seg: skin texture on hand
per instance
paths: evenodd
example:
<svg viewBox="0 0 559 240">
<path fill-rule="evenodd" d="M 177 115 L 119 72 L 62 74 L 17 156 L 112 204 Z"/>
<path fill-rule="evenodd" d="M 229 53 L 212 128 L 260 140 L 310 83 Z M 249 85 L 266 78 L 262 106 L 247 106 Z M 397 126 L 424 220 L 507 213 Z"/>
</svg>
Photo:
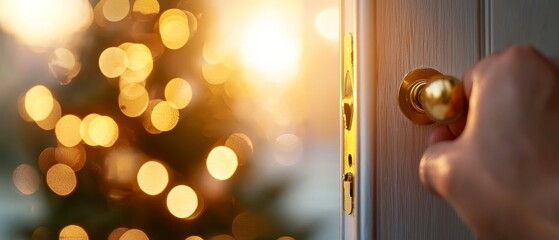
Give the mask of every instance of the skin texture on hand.
<svg viewBox="0 0 559 240">
<path fill-rule="evenodd" d="M 559 61 L 547 58 L 530 46 L 520 45 L 492 55 L 481 61 L 468 71 L 463 78 L 465 92 L 469 102 L 469 112 L 455 123 L 438 127 L 429 138 L 429 146 L 422 157 L 419 169 L 420 179 L 427 189 L 444 199 L 450 204 L 468 226 L 482 239 L 559 239 Z"/>
</svg>

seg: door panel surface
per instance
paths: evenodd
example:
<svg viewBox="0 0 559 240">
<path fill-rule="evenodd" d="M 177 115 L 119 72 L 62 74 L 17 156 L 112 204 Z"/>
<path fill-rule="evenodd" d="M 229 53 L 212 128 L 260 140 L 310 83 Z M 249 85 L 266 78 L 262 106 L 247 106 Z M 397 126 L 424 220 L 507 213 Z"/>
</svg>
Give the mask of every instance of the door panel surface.
<svg viewBox="0 0 559 240">
<path fill-rule="evenodd" d="M 453 75 L 460 78 L 466 70 L 486 55 L 518 43 L 530 43 L 542 50 L 546 55 L 559 57 L 559 1 L 551 0 L 534 1 L 522 0 L 481 0 L 475 1 L 447 0 L 342 0 L 342 34 L 351 33 L 354 37 L 355 78 L 357 135 L 356 139 L 357 147 L 355 194 L 355 210 L 350 216 L 342 212 L 342 237 L 346 239 L 476 239 L 448 204 L 427 192 L 421 184 L 418 175 L 418 167 L 421 156 L 427 146 L 426 141 L 434 126 L 425 126 L 412 123 L 400 112 L 397 101 L 398 89 L 404 75 L 416 68 L 431 67 L 445 74 Z"/>
<path fill-rule="evenodd" d="M 404 75 L 415 68 L 428 67 L 434 68 L 444 73 L 459 76 L 472 64 L 479 59 L 479 25 L 478 6 L 476 1 L 448 0 L 400 0 L 396 1 L 378 1 L 376 10 L 378 71 L 374 93 L 378 102 L 376 111 L 368 116 L 376 119 L 376 150 L 377 218 L 378 230 L 376 234 L 379 239 L 472 239 L 473 236 L 448 205 L 441 200 L 425 191 L 418 178 L 418 167 L 420 158 L 426 146 L 427 135 L 433 127 L 414 124 L 399 112 L 397 97 L 398 89 Z"/>
<path fill-rule="evenodd" d="M 492 51 L 498 51 L 519 43 L 528 43 L 533 45 L 544 52 L 547 56 L 559 57 L 559 1 L 555 0 L 539 0 L 535 1 L 523 0 L 491 0 L 489 15 L 491 35 L 488 36 Z"/>
</svg>

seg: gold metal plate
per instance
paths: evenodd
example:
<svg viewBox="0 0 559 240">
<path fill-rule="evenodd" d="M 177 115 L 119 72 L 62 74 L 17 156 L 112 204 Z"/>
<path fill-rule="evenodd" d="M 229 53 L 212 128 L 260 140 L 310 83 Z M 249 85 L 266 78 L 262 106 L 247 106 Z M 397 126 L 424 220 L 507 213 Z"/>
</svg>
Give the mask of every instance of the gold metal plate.
<svg viewBox="0 0 559 240">
<path fill-rule="evenodd" d="M 343 39 L 343 64 L 343 70 L 341 78 L 341 89 L 343 124 L 343 140 L 343 155 L 342 159 L 343 165 L 342 173 L 343 201 L 343 206 L 345 214 L 352 214 L 354 209 L 354 179 L 356 171 L 357 160 L 356 149 L 357 138 L 356 129 L 357 123 L 356 112 L 357 102 L 355 101 L 356 97 L 356 83 L 354 80 L 354 59 L 353 38 L 351 34 L 346 34 Z"/>
</svg>

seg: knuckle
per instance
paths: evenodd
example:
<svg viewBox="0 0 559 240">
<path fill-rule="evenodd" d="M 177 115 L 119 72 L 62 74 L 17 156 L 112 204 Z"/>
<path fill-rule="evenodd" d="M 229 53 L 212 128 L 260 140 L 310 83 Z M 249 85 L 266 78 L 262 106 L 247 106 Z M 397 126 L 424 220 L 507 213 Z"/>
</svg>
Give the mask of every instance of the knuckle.
<svg viewBox="0 0 559 240">
<path fill-rule="evenodd" d="M 503 56 L 508 59 L 523 59 L 536 57 L 540 56 L 540 54 L 538 50 L 531 45 L 527 44 L 518 44 L 509 48 L 504 52 Z"/>
</svg>

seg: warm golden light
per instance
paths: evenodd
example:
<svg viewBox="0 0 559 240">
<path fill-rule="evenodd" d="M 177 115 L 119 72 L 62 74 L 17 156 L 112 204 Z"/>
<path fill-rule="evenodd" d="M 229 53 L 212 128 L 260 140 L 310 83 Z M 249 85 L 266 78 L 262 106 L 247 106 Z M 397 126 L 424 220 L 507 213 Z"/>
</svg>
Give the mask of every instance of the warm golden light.
<svg viewBox="0 0 559 240">
<path fill-rule="evenodd" d="M 130 9 L 130 4 L 129 0 L 105 0 L 103 7 L 103 14 L 104 16 L 108 21 L 115 22 L 121 21 L 123 19 L 127 16 Z"/>
<path fill-rule="evenodd" d="M 111 117 L 105 116 L 99 116 L 94 118 L 93 118 L 89 124 L 88 134 L 92 141 L 97 145 L 105 147 L 110 147 L 115 143 L 118 138 L 119 134 L 119 129 L 117 124 Z"/>
<path fill-rule="evenodd" d="M 97 146 L 98 144 L 94 142 L 91 138 L 89 134 L 89 126 L 92 120 L 100 116 L 101 115 L 95 114 L 89 114 L 83 119 L 80 125 L 80 135 L 86 144 L 90 146 Z"/>
<path fill-rule="evenodd" d="M 173 188 L 169 193 L 167 197 L 167 208 L 175 217 L 180 218 L 187 218 L 193 214 L 196 210 L 198 206 L 198 199 L 195 191 L 191 188 L 185 185 L 180 185 Z"/>
<path fill-rule="evenodd" d="M 139 44 L 133 43 L 126 47 L 127 62 L 126 63 L 127 67 L 131 70 L 136 71 L 143 69 L 154 60 L 152 60 L 152 55 L 150 50 L 146 45 L 142 44 Z"/>
<path fill-rule="evenodd" d="M 28 116 L 35 121 L 40 121 L 46 119 L 50 114 L 53 108 L 54 104 L 54 99 L 49 89 L 42 85 L 37 85 L 27 91 L 25 95 L 24 102 L 25 109 Z"/>
<path fill-rule="evenodd" d="M 223 63 L 227 58 L 230 52 L 226 46 L 225 48 L 225 43 L 220 43 L 219 41 L 215 40 L 213 41 L 208 41 L 204 43 L 202 50 L 202 54 L 205 61 L 206 62 L 210 64 L 216 64 Z"/>
<path fill-rule="evenodd" d="M 192 88 L 189 83 L 185 80 L 180 78 L 174 78 L 168 82 L 165 88 L 165 98 L 169 103 L 173 107 L 177 109 L 183 109 L 189 104 L 192 99 Z"/>
<path fill-rule="evenodd" d="M 74 115 L 65 115 L 59 119 L 55 126 L 55 134 L 58 141 L 64 146 L 71 147 L 75 146 L 80 143 L 82 139 L 80 135 L 80 129 L 81 119 Z"/>
<path fill-rule="evenodd" d="M 281 237 L 280 237 L 276 240 L 295 240 L 295 238 L 287 236 L 283 236 Z"/>
<path fill-rule="evenodd" d="M 186 240 L 202 240 L 204 239 L 198 236 L 190 236 L 185 239 Z"/>
<path fill-rule="evenodd" d="M 105 179 L 112 184 L 121 188 L 133 189 L 131 188 L 136 182 L 137 172 L 141 165 L 142 157 L 138 152 L 132 149 L 126 148 L 117 148 L 107 154 L 104 160 L 104 169 Z"/>
<path fill-rule="evenodd" d="M 159 21 L 159 30 L 162 41 L 165 46 L 170 49 L 178 49 L 183 47 L 189 39 L 190 33 L 188 21 L 188 17 L 184 11 L 179 9 L 169 9 L 161 14 Z"/>
<path fill-rule="evenodd" d="M 36 123 L 41 129 L 46 130 L 53 130 L 61 117 L 61 113 L 62 113 L 60 105 L 55 99 L 53 102 L 53 107 L 51 112 L 44 120 L 38 121 Z"/>
<path fill-rule="evenodd" d="M 210 240 L 234 240 L 236 239 L 232 237 L 232 236 L 224 234 L 220 234 L 222 235 L 218 235 L 211 238 Z"/>
<path fill-rule="evenodd" d="M 277 14 L 270 13 L 269 15 L 263 15 L 255 19 L 247 29 L 243 42 L 242 51 L 242 57 L 245 67 L 256 72 L 263 74 L 264 76 L 261 80 L 277 82 L 285 82 L 291 79 L 298 70 L 301 52 L 301 41 L 292 29 L 288 19 L 285 19 Z"/>
<path fill-rule="evenodd" d="M 47 147 L 41 152 L 39 156 L 38 161 L 39 168 L 43 174 L 46 174 L 49 169 L 54 165 L 57 163 L 55 159 L 55 148 L 53 147 Z"/>
<path fill-rule="evenodd" d="M 118 97 L 119 107 L 123 114 L 129 117 L 137 117 L 141 115 L 146 109 L 148 105 L 149 101 L 149 96 L 146 90 L 143 85 L 137 84 L 131 84 L 126 87 L 120 92 Z"/>
<path fill-rule="evenodd" d="M 24 195 L 30 195 L 34 193 L 38 190 L 40 182 L 39 176 L 36 170 L 31 165 L 27 164 L 21 164 L 15 169 L 14 169 L 12 177 L 14 185 L 19 192 Z"/>
<path fill-rule="evenodd" d="M 228 80 L 231 76 L 232 72 L 225 64 L 214 64 L 204 63 L 202 66 L 202 73 L 205 80 L 209 83 L 213 85 L 218 85 L 222 84 Z"/>
<path fill-rule="evenodd" d="M 66 196 L 73 192 L 77 184 L 76 176 L 72 168 L 64 164 L 59 163 L 52 166 L 47 172 L 46 177 L 46 181 L 49 188 L 56 194 L 60 196 Z"/>
<path fill-rule="evenodd" d="M 277 138 L 275 142 L 273 147 L 276 160 L 281 164 L 287 166 L 293 165 L 301 159 L 303 155 L 303 143 L 301 139 L 297 136 L 293 134 L 283 134 Z"/>
<path fill-rule="evenodd" d="M 156 0 L 136 0 L 134 3 L 133 8 L 133 12 L 145 15 L 153 15 L 158 14 L 160 10 L 160 6 L 158 1 Z"/>
<path fill-rule="evenodd" d="M 149 237 L 142 231 L 138 229 L 131 229 L 127 231 L 120 237 L 120 240 L 149 240 Z"/>
<path fill-rule="evenodd" d="M 28 122 L 32 122 L 34 121 L 29 115 L 27 112 L 25 105 L 25 97 L 26 93 L 22 94 L 21 93 L 19 97 L 18 98 L 18 112 L 20 116 L 24 121 Z"/>
<path fill-rule="evenodd" d="M 64 164 L 72 168 L 76 172 L 82 169 L 86 162 L 86 152 L 84 147 L 81 144 L 74 147 L 68 147 L 60 146 L 55 148 L 54 155 L 56 162 Z"/>
<path fill-rule="evenodd" d="M 127 55 L 125 51 L 117 47 L 111 47 L 104 50 L 101 54 L 99 58 L 99 67 L 101 71 L 106 77 L 111 78 L 115 78 L 121 75 L 127 69 L 128 61 Z"/>
<path fill-rule="evenodd" d="M 339 38 L 339 9 L 337 8 L 326 8 L 320 12 L 316 18 L 315 22 L 315 26 L 318 32 L 324 37 L 328 39 L 335 40 Z"/>
<path fill-rule="evenodd" d="M 68 225 L 61 230 L 59 236 L 59 240 L 88 240 L 89 238 L 87 233 L 82 227 L 75 225 Z"/>
<path fill-rule="evenodd" d="M 73 53 L 69 50 L 65 48 L 56 48 L 53 52 L 49 59 L 48 65 L 49 69 L 53 76 L 57 79 L 60 84 L 65 85 L 67 84 L 78 74 L 81 67 Z"/>
<path fill-rule="evenodd" d="M 152 112 L 156 105 L 163 101 L 160 99 L 152 99 L 148 104 L 148 106 L 143 115 L 141 119 L 142 120 L 142 124 L 147 133 L 154 134 L 158 134 L 163 132 L 154 127 L 151 118 Z"/>
<path fill-rule="evenodd" d="M 119 87 L 121 90 L 132 84 L 139 84 L 143 86 L 147 85 L 146 84 L 145 80 L 151 73 L 153 69 L 153 61 L 150 61 L 146 67 L 140 70 L 136 71 L 130 70 L 131 69 L 126 69 L 122 75 L 120 76 L 119 83 Z"/>
<path fill-rule="evenodd" d="M 238 163 L 237 158 L 234 151 L 227 147 L 223 146 L 219 146 L 213 149 L 212 149 L 207 158 L 206 165 L 209 172 L 213 177 L 219 180 L 224 180 L 228 179 L 233 175 L 237 168 Z"/>
<path fill-rule="evenodd" d="M 120 240 L 121 236 L 130 229 L 122 227 L 120 227 L 118 228 L 114 229 L 109 235 L 107 239 L 108 240 Z"/>
<path fill-rule="evenodd" d="M 152 196 L 160 194 L 164 190 L 167 185 L 169 181 L 169 176 L 166 168 L 160 163 L 156 161 L 148 161 L 141 166 L 138 172 L 137 177 L 138 184 L 141 190 L 147 194 Z"/>
<path fill-rule="evenodd" d="M 177 125 L 179 118 L 179 113 L 177 109 L 172 107 L 170 103 L 166 101 L 162 101 L 156 104 L 151 112 L 150 117 L 151 115 L 151 122 L 156 129 L 160 131 L 169 131 L 173 129 Z"/>
<path fill-rule="evenodd" d="M 234 151 L 237 157 L 239 166 L 241 166 L 247 163 L 250 158 L 252 157 L 253 151 L 253 146 L 252 142 L 248 136 L 244 134 L 240 133 L 235 133 L 231 135 L 230 135 L 226 141 L 224 145 Z"/>
<path fill-rule="evenodd" d="M 86 28 L 92 23 L 92 10 L 89 1 L 83 0 L 19 0 L 15 1 L 3 0 L 0 3 L 0 25 L 6 32 L 14 35 L 22 42 L 33 47 L 37 50 L 43 51 L 48 47 L 52 45 L 65 43 L 77 32 Z"/>
</svg>

